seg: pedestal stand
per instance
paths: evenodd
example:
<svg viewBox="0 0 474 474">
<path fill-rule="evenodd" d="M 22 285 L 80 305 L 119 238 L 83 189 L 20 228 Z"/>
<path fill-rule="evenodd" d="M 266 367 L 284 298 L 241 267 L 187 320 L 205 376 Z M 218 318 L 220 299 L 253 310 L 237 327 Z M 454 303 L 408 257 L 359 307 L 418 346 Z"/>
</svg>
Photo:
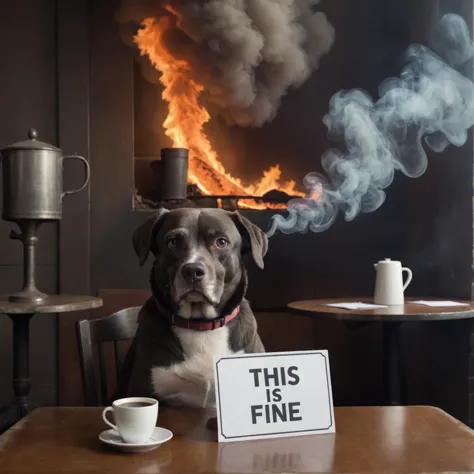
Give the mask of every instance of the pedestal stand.
<svg viewBox="0 0 474 474">
<path fill-rule="evenodd" d="M 60 313 L 91 309 L 101 307 L 103 303 L 101 298 L 77 295 L 49 295 L 40 303 L 22 302 L 12 302 L 9 296 L 0 296 L 0 313 L 9 315 L 13 323 L 13 380 L 12 385 L 14 397 L 10 403 L 0 410 L 0 433 L 6 430 L 37 406 L 29 397 L 31 386 L 29 364 L 29 326 L 31 318 L 37 313 Z"/>
<path fill-rule="evenodd" d="M 400 334 L 400 330 L 401 322 L 383 322 L 383 369 L 384 383 L 385 399 L 389 405 L 398 406 L 404 404 L 402 393 L 402 381 L 403 375 L 401 359 Z"/>
<path fill-rule="evenodd" d="M 31 385 L 29 371 L 29 325 L 32 314 L 26 314 L 24 315 L 9 315 L 13 322 L 13 384 L 14 397 L 11 403 L 5 407 L 0 412 L 0 432 L 12 425 L 32 410 L 38 406 L 28 399 Z"/>
<path fill-rule="evenodd" d="M 35 253 L 37 240 L 37 230 L 42 221 L 28 220 L 19 220 L 17 223 L 21 230 L 21 234 L 14 231 L 10 231 L 10 239 L 19 240 L 23 243 L 23 288 L 18 292 L 10 296 L 9 300 L 13 302 L 25 302 L 38 303 L 44 301 L 47 295 L 39 291 L 36 287 L 35 277 L 36 257 Z"/>
</svg>

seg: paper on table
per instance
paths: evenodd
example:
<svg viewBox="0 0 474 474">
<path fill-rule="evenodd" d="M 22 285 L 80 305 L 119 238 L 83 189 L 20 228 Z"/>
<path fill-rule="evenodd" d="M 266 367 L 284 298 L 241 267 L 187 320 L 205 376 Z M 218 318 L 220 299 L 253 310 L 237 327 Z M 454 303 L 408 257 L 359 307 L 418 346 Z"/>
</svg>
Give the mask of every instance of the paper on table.
<svg viewBox="0 0 474 474">
<path fill-rule="evenodd" d="M 351 310 L 354 309 L 369 309 L 384 308 L 388 308 L 388 306 L 372 304 L 370 304 L 359 302 L 346 302 L 342 303 L 336 303 L 326 304 L 326 306 L 337 307 Z"/>
<path fill-rule="evenodd" d="M 433 301 L 417 300 L 419 301 L 414 301 L 411 303 L 423 305 L 431 307 L 447 307 L 460 306 L 464 306 L 468 305 L 468 303 L 464 303 L 452 301 Z"/>
</svg>

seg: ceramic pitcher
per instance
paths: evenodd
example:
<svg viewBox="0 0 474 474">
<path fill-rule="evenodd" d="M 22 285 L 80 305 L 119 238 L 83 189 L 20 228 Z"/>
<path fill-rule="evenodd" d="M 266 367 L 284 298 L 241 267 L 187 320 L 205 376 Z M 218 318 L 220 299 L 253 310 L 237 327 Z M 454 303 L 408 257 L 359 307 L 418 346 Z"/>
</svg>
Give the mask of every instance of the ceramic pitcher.
<svg viewBox="0 0 474 474">
<path fill-rule="evenodd" d="M 402 266 L 400 261 L 394 261 L 388 258 L 387 258 L 375 264 L 374 265 L 376 272 L 376 277 L 374 299 L 374 304 L 389 305 L 404 305 L 404 292 L 412 280 L 412 271 L 408 268 Z M 405 281 L 403 281 L 403 273 L 407 274 Z"/>
</svg>

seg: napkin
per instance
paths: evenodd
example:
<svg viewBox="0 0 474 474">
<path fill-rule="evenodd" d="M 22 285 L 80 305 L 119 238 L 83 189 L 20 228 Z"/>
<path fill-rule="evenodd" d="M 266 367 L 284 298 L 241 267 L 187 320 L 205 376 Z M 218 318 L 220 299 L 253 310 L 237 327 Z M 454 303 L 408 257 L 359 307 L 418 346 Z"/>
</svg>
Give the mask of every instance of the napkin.
<svg viewBox="0 0 474 474">
<path fill-rule="evenodd" d="M 352 310 L 355 309 L 368 309 L 383 308 L 387 308 L 388 306 L 372 304 L 370 304 L 359 302 L 345 302 L 343 303 L 336 303 L 326 304 L 326 306 L 336 307 L 341 308 Z"/>
<path fill-rule="evenodd" d="M 444 307 L 463 306 L 468 306 L 468 303 L 464 303 L 452 301 L 433 301 L 417 300 L 419 301 L 414 301 L 411 303 L 423 305 L 431 307 Z"/>
</svg>

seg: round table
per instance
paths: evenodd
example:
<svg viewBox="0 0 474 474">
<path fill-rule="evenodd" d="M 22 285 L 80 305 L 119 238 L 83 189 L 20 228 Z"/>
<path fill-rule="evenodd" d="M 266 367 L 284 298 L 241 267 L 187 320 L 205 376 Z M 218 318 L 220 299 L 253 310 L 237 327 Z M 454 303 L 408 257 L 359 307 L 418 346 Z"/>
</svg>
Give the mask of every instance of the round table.
<svg viewBox="0 0 474 474">
<path fill-rule="evenodd" d="M 358 309 L 345 309 L 326 305 L 350 302 L 360 302 L 373 304 L 373 298 L 338 298 L 334 299 L 318 299 L 292 302 L 288 304 L 289 312 L 315 317 L 321 317 L 343 321 L 350 326 L 352 322 L 356 325 L 378 322 L 382 324 L 383 330 L 383 363 L 384 385 L 386 400 L 388 405 L 400 405 L 402 400 L 401 393 L 400 333 L 400 327 L 403 322 L 442 321 L 451 320 L 470 319 L 474 318 L 474 302 L 458 300 L 452 300 L 461 303 L 467 303 L 463 306 L 441 307 L 431 307 L 419 304 L 414 304 L 413 301 L 448 301 L 431 298 L 406 298 L 404 305 L 391 306 L 384 308 Z"/>
<path fill-rule="evenodd" d="M 13 384 L 14 398 L 9 404 L 0 410 L 0 433 L 18 421 L 37 405 L 30 401 L 29 394 L 31 386 L 29 368 L 29 326 L 31 317 L 40 313 L 61 313 L 92 309 L 101 307 L 103 303 L 102 299 L 97 297 L 78 295 L 49 295 L 44 301 L 39 303 L 17 302 L 10 302 L 7 295 L 0 295 L 0 313 L 9 315 L 13 323 Z"/>
</svg>

